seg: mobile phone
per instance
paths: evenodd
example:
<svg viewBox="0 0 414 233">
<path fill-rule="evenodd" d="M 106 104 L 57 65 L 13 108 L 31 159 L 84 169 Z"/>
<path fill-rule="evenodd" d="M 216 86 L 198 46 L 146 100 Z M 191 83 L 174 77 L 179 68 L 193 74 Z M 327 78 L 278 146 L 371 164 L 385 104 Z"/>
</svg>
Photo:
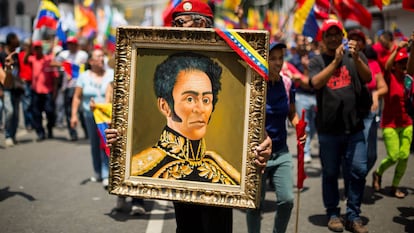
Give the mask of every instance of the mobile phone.
<svg viewBox="0 0 414 233">
<path fill-rule="evenodd" d="M 346 38 L 343 38 L 342 43 L 344 46 L 344 50 L 349 50 L 348 41 Z"/>
<path fill-rule="evenodd" d="M 19 53 L 21 51 L 21 47 L 17 47 L 15 50 L 16 53 Z"/>
</svg>

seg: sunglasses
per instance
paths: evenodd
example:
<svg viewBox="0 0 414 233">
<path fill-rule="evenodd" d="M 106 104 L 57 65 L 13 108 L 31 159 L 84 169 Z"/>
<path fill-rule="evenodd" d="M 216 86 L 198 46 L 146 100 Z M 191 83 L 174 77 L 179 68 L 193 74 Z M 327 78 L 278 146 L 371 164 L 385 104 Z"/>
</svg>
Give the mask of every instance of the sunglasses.
<svg viewBox="0 0 414 233">
<path fill-rule="evenodd" d="M 183 27 L 183 25 L 191 21 L 193 21 L 193 19 L 191 19 L 187 20 L 187 21 L 181 18 L 177 19 L 172 21 L 172 26 L 179 27 Z"/>
</svg>

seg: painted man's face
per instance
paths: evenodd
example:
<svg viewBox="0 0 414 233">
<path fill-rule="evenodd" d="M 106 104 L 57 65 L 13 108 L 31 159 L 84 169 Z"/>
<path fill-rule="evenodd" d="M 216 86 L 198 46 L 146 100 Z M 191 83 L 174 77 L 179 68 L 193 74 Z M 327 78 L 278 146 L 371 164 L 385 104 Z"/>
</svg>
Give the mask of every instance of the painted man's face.
<svg viewBox="0 0 414 233">
<path fill-rule="evenodd" d="M 174 107 L 175 113 L 181 120 L 180 122 L 169 119 L 169 127 L 178 132 L 187 138 L 193 140 L 198 140 L 204 137 L 206 130 L 213 108 L 213 95 L 211 82 L 209 78 L 204 72 L 197 70 L 190 71 L 181 71 L 178 75 L 173 91 Z"/>
</svg>

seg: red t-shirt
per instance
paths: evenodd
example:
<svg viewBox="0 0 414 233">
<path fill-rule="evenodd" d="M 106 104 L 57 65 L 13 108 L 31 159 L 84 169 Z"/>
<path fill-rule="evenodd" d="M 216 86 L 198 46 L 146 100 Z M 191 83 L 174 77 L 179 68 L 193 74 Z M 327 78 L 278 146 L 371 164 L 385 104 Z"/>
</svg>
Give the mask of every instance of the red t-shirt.
<svg viewBox="0 0 414 233">
<path fill-rule="evenodd" d="M 32 69 L 31 64 L 27 63 L 24 63 L 24 57 L 26 53 L 26 51 L 22 51 L 18 54 L 19 68 L 20 71 L 19 75 L 21 79 L 28 81 L 32 81 Z"/>
<path fill-rule="evenodd" d="M 53 60 L 53 55 L 52 54 L 48 55 L 44 55 L 42 58 L 38 59 L 34 55 L 30 55 L 27 60 L 31 63 L 32 71 L 32 89 L 38 94 L 47 94 L 52 92 L 54 87 L 54 78 L 58 77 L 56 69 L 50 65 Z"/>
<path fill-rule="evenodd" d="M 383 71 L 385 70 L 385 65 L 388 59 L 392 52 L 393 51 L 399 47 L 395 44 L 393 45 L 391 49 L 384 48 L 379 42 L 376 42 L 372 47 L 376 52 L 378 57 L 378 61 Z"/>
<path fill-rule="evenodd" d="M 371 71 L 372 77 L 371 81 L 370 82 L 366 84 L 367 88 L 372 92 L 372 91 L 376 90 L 377 83 L 376 79 L 376 75 L 379 73 L 382 73 L 380 66 L 376 60 L 369 59 L 368 61 L 368 65 Z"/>
<path fill-rule="evenodd" d="M 389 77 L 387 81 L 388 87 L 388 93 L 384 97 L 384 108 L 382 113 L 381 126 L 383 128 L 391 128 L 406 127 L 412 124 L 412 119 L 407 113 L 405 106 L 404 86 L 404 82 L 403 77 L 397 78 L 394 74 L 390 73 L 386 76 Z"/>
</svg>

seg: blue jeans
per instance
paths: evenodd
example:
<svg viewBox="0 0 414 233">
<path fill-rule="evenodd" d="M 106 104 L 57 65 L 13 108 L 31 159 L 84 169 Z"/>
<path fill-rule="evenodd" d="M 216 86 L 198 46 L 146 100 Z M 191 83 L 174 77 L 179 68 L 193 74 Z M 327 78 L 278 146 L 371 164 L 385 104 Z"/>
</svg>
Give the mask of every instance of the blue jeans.
<svg viewBox="0 0 414 233">
<path fill-rule="evenodd" d="M 4 100 L 5 122 L 5 139 L 10 138 L 14 140 L 16 135 L 17 130 L 19 121 L 19 106 L 20 100 L 22 93 L 23 92 L 11 89 L 5 89 L 4 92 L 4 97 L 3 102 Z"/>
<path fill-rule="evenodd" d="M 285 233 L 289 222 L 294 201 L 293 190 L 293 180 L 292 173 L 293 169 L 292 160 L 292 156 L 286 147 L 278 152 L 273 152 L 269 160 L 264 173 L 262 176 L 261 191 L 261 197 L 260 208 L 252 210 L 247 210 L 247 214 L 246 216 L 249 233 L 259 233 L 261 228 L 261 212 L 264 203 L 266 190 L 266 178 L 270 176 L 273 182 L 277 199 L 276 203 L 277 207 L 274 219 L 273 233 Z"/>
<path fill-rule="evenodd" d="M 108 157 L 105 152 L 100 145 L 100 139 L 98 130 L 93 115 L 92 111 L 84 111 L 83 113 L 90 141 L 92 158 L 92 163 L 96 178 L 101 179 L 108 178 L 109 172 L 109 161 Z"/>
<path fill-rule="evenodd" d="M 339 194 L 338 179 L 342 163 L 344 182 L 346 187 L 347 204 L 346 215 L 348 220 L 352 221 L 359 218 L 360 211 L 364 190 L 367 172 L 367 150 L 363 130 L 354 134 L 343 134 L 339 135 L 323 134 L 319 134 L 320 154 L 322 169 L 322 183 L 323 201 L 328 217 L 335 216 L 340 216 L 339 201 L 340 199 Z"/>
<path fill-rule="evenodd" d="M 4 107 L 3 98 L 4 97 L 0 96 L 0 126 L 3 126 L 3 115 Z M 0 88 L 2 88 L 1 86 Z"/>
<path fill-rule="evenodd" d="M 367 151 L 368 161 L 367 165 L 368 171 L 369 172 L 375 164 L 375 163 L 377 159 L 377 140 L 378 140 L 377 136 L 378 124 L 376 120 L 376 118 L 377 114 L 374 112 L 370 112 L 367 117 L 364 118 L 364 136 L 366 140 L 367 146 Z"/>
<path fill-rule="evenodd" d="M 307 139 L 305 143 L 304 150 L 304 154 L 305 158 L 310 158 L 311 156 L 311 142 L 316 133 L 316 127 L 315 123 L 316 115 L 316 99 L 315 95 L 311 94 L 297 92 L 296 95 L 295 101 L 296 109 L 297 112 L 299 117 L 302 117 L 302 109 L 306 110 L 305 111 L 305 121 L 307 124 L 305 131 L 307 135 Z"/>
<path fill-rule="evenodd" d="M 32 124 L 32 122 L 33 119 L 31 106 L 32 102 L 32 95 L 31 82 L 25 82 L 24 88 L 24 92 L 21 99 L 23 111 L 24 120 L 24 124 L 26 128 L 34 126 Z"/>
</svg>

